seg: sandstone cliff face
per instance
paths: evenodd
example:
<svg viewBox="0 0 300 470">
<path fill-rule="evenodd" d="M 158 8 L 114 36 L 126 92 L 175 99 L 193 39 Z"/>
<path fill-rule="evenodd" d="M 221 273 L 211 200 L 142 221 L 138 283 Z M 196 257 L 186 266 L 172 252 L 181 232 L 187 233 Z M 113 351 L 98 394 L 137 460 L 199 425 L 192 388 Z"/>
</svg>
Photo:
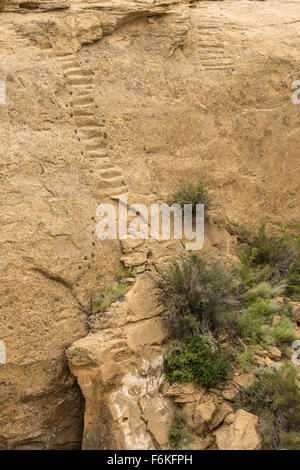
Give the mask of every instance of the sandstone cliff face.
<svg viewBox="0 0 300 470">
<path fill-rule="evenodd" d="M 0 78 L 7 84 L 7 105 L 0 105 L 1 211 L 1 296 L 0 337 L 7 347 L 7 364 L 0 366 L 0 448 L 77 448 L 81 446 L 84 404 L 80 391 L 68 367 L 66 353 L 86 400 L 84 448 L 136 448 L 144 438 L 145 447 L 165 446 L 166 434 L 160 434 L 160 420 L 163 415 L 167 427 L 173 411 L 174 402 L 156 392 L 162 379 L 161 361 L 165 339 L 159 308 L 152 298 L 142 308 L 133 307 L 136 291 L 148 292 L 152 287 L 146 273 L 139 277 L 126 302 L 110 312 L 106 319 L 94 318 L 88 323 L 90 302 L 100 288 L 112 278 L 124 253 L 117 242 L 100 242 L 95 235 L 95 209 L 106 198 L 127 192 L 130 202 L 146 203 L 168 201 L 178 182 L 201 176 L 210 179 L 222 207 L 214 213 L 214 220 L 225 227 L 228 218 L 249 225 L 260 219 L 291 224 L 299 220 L 299 108 L 291 103 L 291 83 L 298 78 L 300 51 L 296 40 L 300 15 L 299 4 L 289 0 L 200 2 L 193 7 L 181 1 L 135 2 L 20 2 L 8 0 L 0 6 Z M 212 224 L 207 229 L 208 244 L 230 254 L 229 236 Z M 163 263 L 180 249 L 172 245 L 151 249 Z M 111 370 L 103 364 L 103 356 L 116 365 Z M 133 432 L 128 424 L 135 421 L 138 431 Z M 117 367 L 125 361 L 126 374 Z"/>
<path fill-rule="evenodd" d="M 113 304 L 113 311 L 106 314 L 108 321 L 101 325 L 101 321 L 91 324 L 93 331 L 85 338 L 74 343 L 68 351 L 68 358 L 72 371 L 77 377 L 86 402 L 83 449 L 155 449 L 155 441 L 161 446 L 166 446 L 168 442 L 168 429 L 172 420 L 174 406 L 170 399 L 165 400 L 158 392 L 163 380 L 163 359 L 165 352 L 163 345 L 166 335 L 161 319 L 162 308 L 155 296 L 155 286 L 147 274 L 142 274 L 124 301 Z M 145 292 L 153 292 L 151 298 L 145 298 Z"/>
</svg>

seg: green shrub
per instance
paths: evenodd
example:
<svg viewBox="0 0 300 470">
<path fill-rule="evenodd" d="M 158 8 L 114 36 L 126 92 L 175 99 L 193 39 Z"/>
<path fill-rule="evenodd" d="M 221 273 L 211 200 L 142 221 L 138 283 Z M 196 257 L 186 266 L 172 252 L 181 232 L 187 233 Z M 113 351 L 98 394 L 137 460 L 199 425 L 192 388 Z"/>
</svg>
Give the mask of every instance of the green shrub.
<svg viewBox="0 0 300 470">
<path fill-rule="evenodd" d="M 166 294 L 166 300 L 170 307 L 168 315 L 166 315 L 166 323 L 173 337 L 181 338 L 192 333 L 204 333 L 228 326 L 228 330 L 232 331 L 234 327 L 234 323 L 226 313 L 234 311 L 238 305 L 238 289 L 237 274 L 236 270 L 227 267 L 219 261 L 215 261 L 210 264 L 203 257 L 193 254 L 183 261 L 181 267 L 178 262 L 174 262 L 166 274 L 163 276 L 164 282 L 161 286 Z"/>
<path fill-rule="evenodd" d="M 297 384 L 297 372 L 295 368 L 286 362 L 282 364 L 269 368 L 258 368 L 258 378 L 252 385 L 241 392 L 236 402 L 236 408 L 243 408 L 248 411 L 257 415 L 261 418 L 260 430 L 265 448 L 273 449 L 277 449 L 284 445 L 284 441 L 286 437 L 285 433 L 295 433 L 299 432 L 300 420 L 300 391 Z"/>
<path fill-rule="evenodd" d="M 260 343 L 265 344 L 272 343 L 272 329 L 270 323 L 269 317 L 270 309 L 270 301 L 261 299 L 254 303 L 249 307 L 243 311 L 237 320 L 238 330 L 239 334 L 243 337 L 250 341 L 251 344 L 255 344 Z"/>
<path fill-rule="evenodd" d="M 289 311 L 288 307 L 283 306 L 271 300 L 267 299 L 258 298 L 247 308 L 243 310 L 237 320 L 238 333 L 249 341 L 251 345 L 260 344 L 265 347 L 269 345 L 277 344 L 279 346 L 283 343 L 291 343 L 294 339 L 294 335 L 291 320 L 285 315 L 289 315 Z M 281 321 L 275 328 L 272 324 L 273 315 L 279 313 L 281 314 Z"/>
<path fill-rule="evenodd" d="M 117 300 L 123 297 L 126 293 L 128 289 L 128 285 L 124 283 L 115 283 L 117 284 L 110 285 L 102 289 L 97 299 L 92 306 L 92 313 L 95 314 L 101 312 L 105 312 L 112 303 Z"/>
<path fill-rule="evenodd" d="M 236 357 L 236 361 L 244 372 L 248 372 L 251 369 L 253 360 L 253 348 L 248 348 Z"/>
<path fill-rule="evenodd" d="M 116 277 L 119 280 L 123 278 L 130 277 L 136 277 L 137 273 L 137 271 L 135 267 L 126 267 L 123 265 L 121 265 L 117 272 Z"/>
<path fill-rule="evenodd" d="M 176 410 L 173 421 L 170 427 L 169 432 L 169 442 L 172 449 L 182 450 L 186 449 L 190 449 L 193 442 L 193 438 L 185 429 L 182 410 Z"/>
<path fill-rule="evenodd" d="M 282 445 L 284 449 L 291 450 L 300 450 L 300 432 L 291 432 L 285 433 L 287 432 L 282 432 L 280 436 Z"/>
<path fill-rule="evenodd" d="M 252 267 L 253 269 L 253 264 L 257 255 L 257 250 L 256 248 L 252 248 L 250 253 L 248 253 L 244 250 L 240 250 L 241 264 L 241 270 L 240 272 L 241 278 L 249 288 L 254 286 L 254 279 L 253 272 Z"/>
<path fill-rule="evenodd" d="M 277 268 L 283 275 L 287 274 L 289 267 L 293 259 L 294 251 L 290 237 L 289 237 L 284 234 L 281 236 L 268 236 L 266 232 L 266 228 L 264 224 L 262 224 L 259 230 L 258 235 L 255 241 L 255 246 L 257 247 L 257 251 L 256 264 L 268 264 Z"/>
<path fill-rule="evenodd" d="M 287 294 L 291 296 L 292 299 L 296 301 L 300 301 L 300 256 L 298 255 L 294 260 L 290 267 L 287 279 Z"/>
<path fill-rule="evenodd" d="M 208 183 L 201 180 L 196 183 L 189 182 L 184 185 L 175 193 L 174 198 L 174 202 L 179 203 L 182 207 L 186 204 L 192 204 L 193 213 L 195 216 L 196 210 L 196 204 L 204 204 L 205 211 L 210 210 L 213 206 L 213 201 L 214 199 L 210 191 Z"/>
<path fill-rule="evenodd" d="M 247 291 L 245 295 L 247 296 L 250 301 L 254 301 L 260 297 L 267 299 L 277 297 L 283 294 L 286 288 L 286 284 L 285 281 L 282 281 L 273 286 L 268 282 L 262 282 Z"/>
<path fill-rule="evenodd" d="M 300 243 L 299 227 L 296 225 L 297 233 L 287 233 L 287 229 L 283 225 L 279 224 L 281 231 L 281 235 L 273 235 L 271 236 L 267 234 L 265 224 L 261 224 L 257 235 L 247 240 L 249 247 L 241 252 L 242 262 L 245 265 L 245 259 L 247 260 L 255 250 L 255 258 L 252 260 L 255 265 L 268 265 L 273 268 L 272 277 L 277 274 L 282 278 L 286 278 L 288 275 L 295 259 L 296 253 L 299 253 Z"/>
<path fill-rule="evenodd" d="M 186 338 L 185 341 L 176 341 L 165 359 L 167 371 L 167 379 L 170 383 L 179 382 L 192 382 L 209 387 L 216 384 L 228 376 L 230 368 L 230 362 L 227 356 L 221 351 L 212 351 L 210 347 L 206 344 L 201 336 L 197 335 L 193 335 Z"/>
<path fill-rule="evenodd" d="M 276 340 L 277 343 L 287 343 L 291 344 L 295 339 L 295 335 L 293 329 L 291 320 L 289 318 L 283 317 L 280 322 L 274 329 L 274 336 Z"/>
</svg>

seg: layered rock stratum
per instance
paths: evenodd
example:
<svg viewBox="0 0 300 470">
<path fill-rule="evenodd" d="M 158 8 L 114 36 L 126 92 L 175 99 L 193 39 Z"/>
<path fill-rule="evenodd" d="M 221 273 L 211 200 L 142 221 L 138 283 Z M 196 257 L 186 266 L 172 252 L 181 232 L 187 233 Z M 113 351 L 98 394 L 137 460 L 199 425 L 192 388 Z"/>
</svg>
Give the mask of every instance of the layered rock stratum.
<svg viewBox="0 0 300 470">
<path fill-rule="evenodd" d="M 0 339 L 5 342 L 7 361 L 0 366 L 0 449 L 132 448 L 166 447 L 167 431 L 176 402 L 182 400 L 182 391 L 159 390 L 163 378 L 162 361 L 165 345 L 165 334 L 161 318 L 164 309 L 157 300 L 152 278 L 155 269 L 181 250 L 177 243 L 147 243 L 137 247 L 120 246 L 118 241 L 99 241 L 95 233 L 96 206 L 112 197 L 127 193 L 129 202 L 151 203 L 167 201 L 180 182 L 199 177 L 209 179 L 217 195 L 219 206 L 206 228 L 206 246 L 231 256 L 234 242 L 225 230 L 230 220 L 250 226 L 262 219 L 274 225 L 279 221 L 289 226 L 299 221 L 299 109 L 291 100 L 291 85 L 299 76 L 300 53 L 299 42 L 300 5 L 298 1 L 284 0 L 251 1 L 245 0 L 204 1 L 191 4 L 178 0 L 150 1 L 7 1 L 0 2 L 0 79 L 6 83 L 6 104 L 0 104 L 1 212 L 1 282 Z M 231 417 L 230 399 L 221 415 L 217 415 L 219 395 L 208 396 L 195 389 L 186 399 L 193 411 L 187 414 L 199 435 L 198 449 L 214 445 L 202 432 L 207 427 L 220 448 L 258 448 L 254 417 L 241 414 Z M 124 255 L 128 264 L 138 265 L 140 274 L 124 302 L 114 305 L 104 318 L 96 316 L 89 320 L 90 305 L 100 288 L 112 279 Z M 250 428 L 247 444 L 242 440 L 244 425 Z M 221 428 L 215 432 L 215 418 Z"/>
</svg>

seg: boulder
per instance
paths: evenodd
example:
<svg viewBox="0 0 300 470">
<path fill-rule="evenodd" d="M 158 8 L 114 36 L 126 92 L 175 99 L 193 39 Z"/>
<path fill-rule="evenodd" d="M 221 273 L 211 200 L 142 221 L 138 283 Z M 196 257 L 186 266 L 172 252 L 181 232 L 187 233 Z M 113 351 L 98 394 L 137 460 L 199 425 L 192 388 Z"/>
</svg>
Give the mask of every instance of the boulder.
<svg viewBox="0 0 300 470">
<path fill-rule="evenodd" d="M 220 450 L 256 450 L 260 448 L 260 439 L 257 431 L 258 417 L 241 409 L 237 411 L 237 412 L 233 421 L 230 425 L 225 424 L 218 429 L 215 434 L 217 447 Z"/>
<path fill-rule="evenodd" d="M 215 414 L 217 410 L 214 400 L 210 399 L 204 403 L 201 403 L 195 406 L 193 419 L 194 427 L 198 435 L 202 435 L 205 431 L 209 429 L 212 422 Z"/>
<path fill-rule="evenodd" d="M 230 405 L 226 403 L 222 403 L 217 406 L 217 411 L 213 418 L 212 422 L 209 425 L 209 429 L 211 430 L 215 429 L 221 425 L 221 424 L 228 415 L 232 413 L 232 409 Z"/>
<path fill-rule="evenodd" d="M 281 357 L 281 352 L 278 348 L 274 346 L 270 346 L 268 349 L 268 354 L 267 354 L 270 359 L 272 359 L 279 360 Z"/>
<path fill-rule="evenodd" d="M 142 265 L 146 263 L 147 261 L 147 257 L 142 253 L 141 253 L 138 252 L 131 255 L 121 257 L 120 261 L 124 264 L 125 267 L 134 267 Z"/>
<path fill-rule="evenodd" d="M 233 378 L 233 382 L 241 388 L 249 387 L 255 380 L 255 375 L 252 373 L 243 373 L 243 374 L 236 376 Z"/>
<path fill-rule="evenodd" d="M 224 423 L 228 425 L 232 424 L 235 418 L 235 415 L 232 413 L 229 414 L 229 416 L 228 414 L 224 420 Z"/>
<path fill-rule="evenodd" d="M 234 388 L 231 388 L 224 390 L 222 393 L 223 398 L 227 400 L 233 402 L 237 394 L 237 390 L 233 389 Z"/>
<path fill-rule="evenodd" d="M 189 403 L 198 401 L 202 398 L 204 391 L 201 387 L 196 387 L 194 384 L 186 382 L 188 383 L 175 383 L 171 385 L 166 382 L 163 387 L 163 392 L 164 396 L 169 397 L 173 397 L 175 402 L 180 403 Z"/>
</svg>

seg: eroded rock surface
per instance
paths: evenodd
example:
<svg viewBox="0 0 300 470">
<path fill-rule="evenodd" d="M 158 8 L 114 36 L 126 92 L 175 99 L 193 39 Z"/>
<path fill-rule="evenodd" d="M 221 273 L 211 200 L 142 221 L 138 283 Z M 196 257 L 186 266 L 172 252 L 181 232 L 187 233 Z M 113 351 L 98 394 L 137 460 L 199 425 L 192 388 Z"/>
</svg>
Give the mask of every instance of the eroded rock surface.
<svg viewBox="0 0 300 470">
<path fill-rule="evenodd" d="M 74 343 L 67 353 L 71 369 L 77 379 L 85 398 L 86 407 L 85 414 L 85 428 L 83 442 L 83 449 L 154 449 L 156 444 L 163 447 L 168 444 L 168 430 L 172 420 L 174 406 L 171 399 L 165 399 L 158 392 L 163 380 L 163 360 L 165 352 L 164 342 L 167 335 L 161 316 L 162 311 L 161 304 L 153 298 L 149 303 L 143 293 L 155 292 L 155 286 L 147 273 L 139 276 L 135 285 L 122 301 L 115 302 L 106 314 L 107 322 L 92 322 L 93 331 L 86 337 Z"/>
<path fill-rule="evenodd" d="M 241 409 L 237 411 L 232 423 L 231 425 L 224 424 L 216 433 L 216 442 L 219 450 L 256 450 L 260 448 L 260 439 L 257 431 L 258 421 L 258 417 Z"/>
</svg>

